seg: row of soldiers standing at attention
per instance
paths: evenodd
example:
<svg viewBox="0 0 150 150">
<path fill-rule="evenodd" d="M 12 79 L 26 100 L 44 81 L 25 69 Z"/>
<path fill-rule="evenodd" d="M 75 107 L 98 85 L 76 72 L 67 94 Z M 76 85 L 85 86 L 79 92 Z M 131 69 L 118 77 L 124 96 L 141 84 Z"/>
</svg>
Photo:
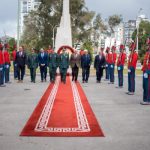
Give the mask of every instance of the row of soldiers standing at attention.
<svg viewBox="0 0 150 150">
<path fill-rule="evenodd" d="M 40 67 L 41 78 L 41 82 L 46 81 L 47 73 L 47 67 L 49 68 L 50 80 L 52 83 L 55 82 L 56 72 L 58 66 L 59 68 L 62 82 L 66 84 L 66 78 L 67 70 L 71 65 L 72 71 L 72 81 L 77 81 L 79 69 L 80 66 L 82 69 L 82 83 L 88 82 L 90 71 L 90 67 L 92 62 L 91 57 L 86 49 L 82 54 L 78 54 L 77 50 L 73 53 L 69 60 L 69 54 L 67 53 L 65 48 L 63 48 L 62 53 L 58 55 L 58 54 L 54 52 L 51 48 L 46 52 L 42 48 L 39 54 L 36 54 L 34 49 L 32 49 L 32 53 L 27 57 L 22 47 L 20 47 L 18 52 L 13 51 L 12 55 L 13 55 L 14 74 L 14 78 L 18 78 L 18 82 L 23 82 L 23 78 L 25 73 L 25 63 L 28 67 L 30 69 L 31 81 L 35 83 L 36 71 L 37 67 Z M 118 88 L 123 88 L 123 72 L 126 58 L 125 47 L 124 45 L 120 45 L 120 52 L 117 58 L 116 47 L 112 46 L 111 48 L 107 47 L 106 50 L 106 54 L 104 54 L 103 50 L 105 49 L 101 48 L 99 53 L 95 56 L 94 63 L 94 67 L 96 70 L 96 80 L 99 84 L 103 75 L 104 68 L 106 72 L 106 80 L 110 80 L 109 84 L 114 84 L 114 80 L 115 64 L 117 65 L 118 77 Z M 142 69 L 143 73 L 143 102 L 140 104 L 150 104 L 150 38 L 148 38 L 147 43 L 147 51 L 145 55 Z M 134 95 L 135 89 L 135 76 L 136 66 L 138 58 L 138 54 L 135 50 L 137 45 L 133 42 L 130 47 L 130 54 L 128 57 L 128 90 L 127 95 Z M 6 83 L 9 83 L 10 58 L 7 48 L 2 54 L 2 47 L 1 45 L 0 58 L 0 86 L 4 86 L 4 77 Z M 5 71 L 5 77 L 3 76 Z"/>
<path fill-rule="evenodd" d="M 106 80 L 109 80 L 110 78 L 110 84 L 114 84 L 114 80 L 115 64 L 117 65 L 118 77 L 118 87 L 116 88 L 122 88 L 123 86 L 123 72 L 126 58 L 127 58 L 125 51 L 125 47 L 124 45 L 120 45 L 120 52 L 117 59 L 117 57 L 116 51 L 115 53 L 116 48 L 114 45 L 111 49 L 111 52 L 109 47 L 107 47 L 106 52 Z M 135 74 L 136 66 L 138 59 L 138 55 L 136 51 L 135 52 L 136 46 L 136 45 L 133 41 L 130 46 L 130 53 L 128 57 L 128 65 L 127 63 L 128 71 L 128 90 L 127 94 L 130 95 L 134 95 L 135 89 Z M 117 63 L 116 61 L 117 60 Z"/>
</svg>

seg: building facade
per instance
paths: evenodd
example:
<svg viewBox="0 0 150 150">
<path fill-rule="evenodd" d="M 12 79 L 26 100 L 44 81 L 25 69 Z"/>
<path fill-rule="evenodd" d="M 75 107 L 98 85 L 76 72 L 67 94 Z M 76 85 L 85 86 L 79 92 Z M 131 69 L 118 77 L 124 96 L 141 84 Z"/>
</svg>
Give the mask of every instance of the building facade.
<svg viewBox="0 0 150 150">
<path fill-rule="evenodd" d="M 132 40 L 132 35 L 136 28 L 136 20 L 129 20 L 129 21 L 124 23 L 124 37 L 126 45 L 129 45 Z"/>
<path fill-rule="evenodd" d="M 24 20 L 27 15 L 28 15 L 31 10 L 36 10 L 38 7 L 40 3 L 40 0 L 20 0 L 20 34 L 22 34 L 24 29 Z"/>
</svg>

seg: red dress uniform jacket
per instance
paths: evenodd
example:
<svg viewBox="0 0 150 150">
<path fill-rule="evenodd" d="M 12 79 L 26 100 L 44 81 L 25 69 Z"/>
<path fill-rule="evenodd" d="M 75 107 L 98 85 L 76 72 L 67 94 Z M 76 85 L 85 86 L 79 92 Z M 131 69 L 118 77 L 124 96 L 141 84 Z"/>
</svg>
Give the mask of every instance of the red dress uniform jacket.
<svg viewBox="0 0 150 150">
<path fill-rule="evenodd" d="M 10 64 L 10 56 L 8 52 L 6 51 L 4 51 L 4 59 L 5 63 Z"/>
<path fill-rule="evenodd" d="M 53 53 L 53 49 L 49 49 L 47 50 L 48 54 L 49 54 Z"/>
<path fill-rule="evenodd" d="M 17 54 L 16 50 L 13 50 L 12 54 L 12 58 L 14 62 L 16 59 L 16 52 Z"/>
<path fill-rule="evenodd" d="M 123 65 L 124 67 L 126 56 L 126 54 L 124 53 L 120 53 L 117 60 L 117 66 Z"/>
<path fill-rule="evenodd" d="M 0 51 L 0 65 L 3 65 L 4 63 L 4 58 L 3 53 L 4 52 Z"/>
<path fill-rule="evenodd" d="M 144 60 L 143 64 L 142 71 L 146 71 L 147 69 L 150 70 L 150 52 L 146 52 L 145 57 L 144 55 Z"/>
<path fill-rule="evenodd" d="M 115 64 L 116 62 L 117 54 L 115 53 L 109 53 L 108 56 L 108 63 L 111 64 Z"/>
<path fill-rule="evenodd" d="M 85 54 L 84 50 L 80 50 L 80 54 L 81 56 Z"/>
<path fill-rule="evenodd" d="M 106 62 L 107 64 L 108 62 L 109 52 L 108 54 L 107 52 L 105 56 Z"/>
<path fill-rule="evenodd" d="M 128 63 L 128 69 L 130 67 L 134 67 L 136 70 L 136 66 L 138 58 L 138 54 L 134 51 L 133 53 L 131 52 L 130 56 L 129 54 Z"/>
</svg>

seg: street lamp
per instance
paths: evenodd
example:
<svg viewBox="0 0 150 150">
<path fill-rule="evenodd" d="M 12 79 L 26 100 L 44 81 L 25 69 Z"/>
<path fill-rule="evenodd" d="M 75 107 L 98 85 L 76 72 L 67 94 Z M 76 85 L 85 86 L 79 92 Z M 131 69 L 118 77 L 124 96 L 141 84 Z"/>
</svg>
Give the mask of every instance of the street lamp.
<svg viewBox="0 0 150 150">
<path fill-rule="evenodd" d="M 56 28 L 60 26 L 56 25 L 52 27 L 53 33 L 53 38 L 52 36 L 53 44 L 53 50 L 55 46 L 55 28 Z"/>
</svg>

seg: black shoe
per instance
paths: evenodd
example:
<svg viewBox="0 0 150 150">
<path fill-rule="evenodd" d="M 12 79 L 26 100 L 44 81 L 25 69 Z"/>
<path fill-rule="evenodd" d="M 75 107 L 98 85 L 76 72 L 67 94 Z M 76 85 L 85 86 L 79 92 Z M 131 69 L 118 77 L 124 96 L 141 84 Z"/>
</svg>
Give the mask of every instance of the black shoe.
<svg viewBox="0 0 150 150">
<path fill-rule="evenodd" d="M 7 86 L 3 84 L 1 85 L 0 86 L 1 87 L 5 87 Z"/>
<path fill-rule="evenodd" d="M 150 102 L 140 102 L 141 105 L 150 105 Z"/>
<path fill-rule="evenodd" d="M 114 84 L 114 82 L 110 82 L 107 84 Z"/>
<path fill-rule="evenodd" d="M 84 81 L 87 83 L 88 83 L 88 80 Z"/>
<path fill-rule="evenodd" d="M 11 84 L 11 82 L 9 81 L 4 83 Z"/>
<path fill-rule="evenodd" d="M 109 79 L 104 79 L 104 81 L 109 81 Z"/>
<path fill-rule="evenodd" d="M 118 86 L 115 88 L 123 88 L 123 86 Z"/>
<path fill-rule="evenodd" d="M 51 80 L 51 83 L 55 83 L 55 80 Z"/>
</svg>

